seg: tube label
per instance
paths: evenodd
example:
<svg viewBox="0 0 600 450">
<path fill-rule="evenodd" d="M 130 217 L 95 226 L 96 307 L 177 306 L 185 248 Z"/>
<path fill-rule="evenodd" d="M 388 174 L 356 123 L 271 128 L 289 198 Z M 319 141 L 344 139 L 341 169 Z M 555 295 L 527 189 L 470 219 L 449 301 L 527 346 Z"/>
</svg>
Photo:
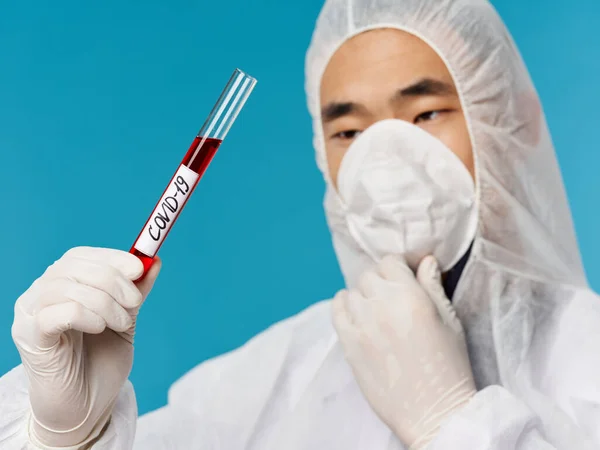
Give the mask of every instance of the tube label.
<svg viewBox="0 0 600 450">
<path fill-rule="evenodd" d="M 150 257 L 154 257 L 167 234 L 183 208 L 191 193 L 199 177 L 199 175 L 182 164 L 175 174 L 160 200 L 154 210 L 134 246 L 135 249 Z"/>
</svg>

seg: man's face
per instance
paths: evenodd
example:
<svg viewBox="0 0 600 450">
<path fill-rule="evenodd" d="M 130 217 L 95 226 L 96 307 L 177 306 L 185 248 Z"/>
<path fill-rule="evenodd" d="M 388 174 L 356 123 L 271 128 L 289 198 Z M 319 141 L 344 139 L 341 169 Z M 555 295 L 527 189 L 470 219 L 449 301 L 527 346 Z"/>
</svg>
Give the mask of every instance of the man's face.
<svg viewBox="0 0 600 450">
<path fill-rule="evenodd" d="M 344 43 L 331 59 L 322 78 L 320 97 L 327 158 L 331 178 L 336 185 L 341 161 L 353 140 L 363 131 L 376 122 L 390 118 L 395 118 L 415 124 L 440 140 L 457 155 L 473 177 L 474 169 L 472 149 L 464 116 L 455 85 L 447 68 L 435 51 L 415 36 L 395 29 L 379 29 L 360 34 Z"/>
</svg>

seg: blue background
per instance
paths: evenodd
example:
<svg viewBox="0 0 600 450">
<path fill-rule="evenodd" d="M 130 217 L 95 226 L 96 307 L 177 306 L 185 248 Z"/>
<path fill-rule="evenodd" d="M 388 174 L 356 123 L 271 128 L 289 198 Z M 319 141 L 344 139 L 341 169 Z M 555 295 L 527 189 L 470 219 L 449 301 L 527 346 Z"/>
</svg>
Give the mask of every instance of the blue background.
<svg viewBox="0 0 600 450">
<path fill-rule="evenodd" d="M 9 335 L 14 301 L 47 266 L 71 246 L 88 245 L 128 249 L 236 64 L 260 80 L 257 88 L 160 253 L 165 263 L 155 290 L 142 310 L 136 341 L 136 360 L 132 376 L 142 413 L 165 404 L 168 385 L 198 362 L 236 347 L 268 325 L 334 293 L 342 284 L 322 212 L 323 182 L 313 160 L 311 129 L 303 92 L 303 58 L 322 1 L 235 0 L 212 2 L 199 0 L 78 2 L 78 1 L 3 2 L 0 23 L 0 188 L 2 195 L 0 290 L 0 375 L 20 362 Z M 600 153 L 597 149 L 600 53 L 596 44 L 600 4 L 596 0 L 578 1 L 576 9 L 568 2 L 527 1 L 499 0 L 495 2 L 521 49 L 542 98 L 564 174 L 588 274 L 595 289 L 600 287 L 600 243 L 597 238 Z"/>
</svg>

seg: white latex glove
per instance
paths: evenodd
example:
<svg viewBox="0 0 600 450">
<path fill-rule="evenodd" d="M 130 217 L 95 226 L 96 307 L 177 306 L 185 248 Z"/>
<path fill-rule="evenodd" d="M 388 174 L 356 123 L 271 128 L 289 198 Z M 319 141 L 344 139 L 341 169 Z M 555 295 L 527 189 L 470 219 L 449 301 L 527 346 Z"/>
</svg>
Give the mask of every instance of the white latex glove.
<svg viewBox="0 0 600 450">
<path fill-rule="evenodd" d="M 115 401 L 132 368 L 133 354 L 133 340 L 137 315 L 140 307 L 152 287 L 160 269 L 160 260 L 156 262 L 145 278 L 136 285 L 133 281 L 143 274 L 143 265 L 135 256 L 123 251 L 100 248 L 79 247 L 70 250 L 60 259 L 50 266 L 16 302 L 12 334 L 29 379 L 29 391 L 32 414 L 29 427 L 30 441 L 39 448 L 80 449 L 97 437 L 108 422 Z"/>
<path fill-rule="evenodd" d="M 333 301 L 333 314 L 334 324 L 348 361 L 363 393 L 373 409 L 409 449 L 423 449 L 434 438 L 443 420 L 466 403 L 476 392 L 462 327 L 442 287 L 438 265 L 433 257 L 425 257 L 417 270 L 417 279 L 405 263 L 387 256 L 376 269 L 362 276 L 357 290 L 341 291 Z"/>
</svg>

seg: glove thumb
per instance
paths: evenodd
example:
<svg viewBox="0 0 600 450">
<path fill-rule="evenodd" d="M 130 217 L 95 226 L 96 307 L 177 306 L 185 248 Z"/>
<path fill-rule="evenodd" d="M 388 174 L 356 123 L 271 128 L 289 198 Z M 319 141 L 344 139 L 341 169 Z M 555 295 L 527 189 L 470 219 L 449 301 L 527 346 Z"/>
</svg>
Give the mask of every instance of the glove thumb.
<svg viewBox="0 0 600 450">
<path fill-rule="evenodd" d="M 144 278 L 135 282 L 136 285 L 140 291 L 144 299 L 148 296 L 149 293 L 152 289 L 157 278 L 160 272 L 162 265 L 162 261 L 157 255 L 151 267 Z"/>
<path fill-rule="evenodd" d="M 450 301 L 446 295 L 442 286 L 441 273 L 436 259 L 432 256 L 427 256 L 420 262 L 417 272 L 417 280 L 435 305 L 443 323 L 452 329 L 456 333 L 460 335 L 465 334 L 462 326 Z"/>
</svg>

